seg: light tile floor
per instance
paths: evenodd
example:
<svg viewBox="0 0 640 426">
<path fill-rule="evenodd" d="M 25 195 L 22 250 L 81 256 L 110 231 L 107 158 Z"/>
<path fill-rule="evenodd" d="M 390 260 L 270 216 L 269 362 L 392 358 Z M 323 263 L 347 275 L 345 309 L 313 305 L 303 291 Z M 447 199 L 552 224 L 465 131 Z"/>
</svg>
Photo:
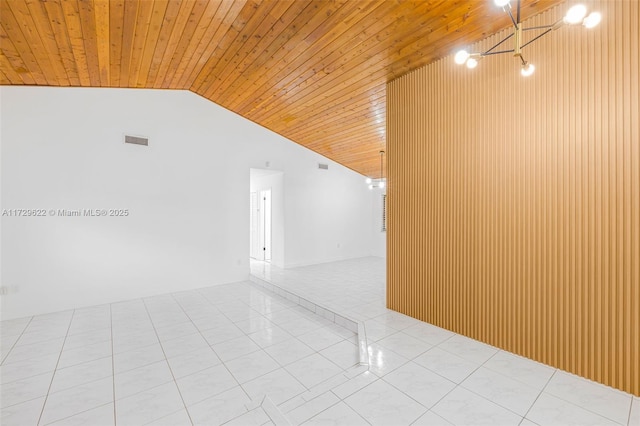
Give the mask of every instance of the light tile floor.
<svg viewBox="0 0 640 426">
<path fill-rule="evenodd" d="M 367 258 L 282 271 L 254 262 L 252 273 L 346 316 L 362 322 L 366 329 L 369 366 L 359 366 L 358 337 L 353 333 L 249 282 L 238 283 L 8 321 L 0 322 L 0 408 L 2 425 L 196 425 L 341 424 L 345 425 L 506 424 L 640 424 L 640 399 L 534 362 L 394 312 L 384 308 L 384 260 Z"/>
<path fill-rule="evenodd" d="M 340 314 L 364 323 L 370 364 L 368 370 L 330 391 L 338 399 L 324 398 L 324 405 L 308 403 L 296 409 L 293 419 L 324 424 L 332 417 L 335 423 L 357 424 L 354 414 L 370 424 L 395 424 L 516 425 L 616 425 L 640 425 L 640 398 L 593 382 L 414 319 L 385 308 L 385 261 L 378 258 L 364 258 L 285 270 L 263 262 L 252 262 L 252 274 Z M 301 414 L 307 405 L 310 409 L 305 415 Z"/>
</svg>

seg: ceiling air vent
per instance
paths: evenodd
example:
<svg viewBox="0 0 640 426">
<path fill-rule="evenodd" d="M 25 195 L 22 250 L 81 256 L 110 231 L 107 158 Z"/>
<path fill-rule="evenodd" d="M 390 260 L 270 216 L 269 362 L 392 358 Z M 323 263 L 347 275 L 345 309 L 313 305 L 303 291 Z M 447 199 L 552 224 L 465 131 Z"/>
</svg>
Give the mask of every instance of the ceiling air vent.
<svg viewBox="0 0 640 426">
<path fill-rule="evenodd" d="M 142 137 L 133 136 L 129 135 L 125 135 L 124 140 L 125 143 L 140 145 L 148 146 L 148 138 Z"/>
<path fill-rule="evenodd" d="M 324 170 L 328 170 L 328 164 L 318 163 L 318 168 Z"/>
</svg>

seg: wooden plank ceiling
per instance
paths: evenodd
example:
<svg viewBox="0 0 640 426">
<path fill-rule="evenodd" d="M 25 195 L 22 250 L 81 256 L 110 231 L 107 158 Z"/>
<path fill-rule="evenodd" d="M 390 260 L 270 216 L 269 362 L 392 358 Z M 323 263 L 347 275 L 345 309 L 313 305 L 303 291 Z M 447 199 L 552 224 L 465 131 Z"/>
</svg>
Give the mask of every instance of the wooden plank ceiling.
<svg viewBox="0 0 640 426">
<path fill-rule="evenodd" d="M 366 0 L 0 0 L 0 83 L 4 85 L 33 85 L 188 89 L 251 120 L 365 175 L 376 177 L 380 174 L 379 151 L 385 147 L 385 89 L 388 81 L 451 53 L 459 47 L 482 39 L 509 25 L 508 17 L 490 0 L 416 0 L 412 1 Z M 556 4 L 562 0 L 523 0 L 523 18 L 528 17 Z"/>
</svg>

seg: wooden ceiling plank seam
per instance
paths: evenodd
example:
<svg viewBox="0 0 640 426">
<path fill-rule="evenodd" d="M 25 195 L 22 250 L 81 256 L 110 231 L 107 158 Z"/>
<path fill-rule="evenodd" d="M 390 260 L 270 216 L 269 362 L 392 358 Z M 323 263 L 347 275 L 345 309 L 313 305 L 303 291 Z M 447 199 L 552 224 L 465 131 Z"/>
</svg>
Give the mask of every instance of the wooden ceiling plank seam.
<svg viewBox="0 0 640 426">
<path fill-rule="evenodd" d="M 166 11 L 169 5 L 169 0 L 158 0 L 153 2 L 153 8 L 151 16 L 151 20 L 146 37 L 141 63 L 137 74 L 136 87 L 146 87 L 151 65 L 158 41 L 159 35 L 163 24 Z"/>
<path fill-rule="evenodd" d="M 197 44 L 197 37 L 203 35 L 197 31 L 203 31 L 214 16 L 216 10 L 219 3 L 206 0 L 197 0 L 193 8 L 172 57 L 167 70 L 164 74 L 163 87 L 184 89 L 185 87 L 177 85 L 179 78 L 184 72 L 184 68 L 190 59 Z M 200 24 L 204 21 L 207 25 Z"/>
<path fill-rule="evenodd" d="M 324 85 L 308 83 L 299 91 L 294 92 L 291 96 L 285 95 L 280 98 L 280 101 L 274 101 L 270 103 L 270 108 L 264 108 L 251 113 L 247 112 L 245 114 L 259 120 L 272 115 L 282 115 L 285 110 L 286 114 L 295 115 L 309 106 L 318 103 L 324 104 L 338 96 L 343 96 L 344 91 L 352 91 L 360 89 L 361 87 L 371 87 L 373 84 L 381 87 L 385 84 L 385 74 L 384 70 L 367 75 L 363 75 L 358 73 L 354 74 L 337 70 L 336 72 L 340 77 L 335 78 L 330 84 Z M 370 64 L 377 62 L 374 60 L 370 60 L 362 64 L 363 69 L 369 69 Z"/>
<path fill-rule="evenodd" d="M 320 130 L 315 133 L 312 137 L 308 138 L 301 138 L 301 140 L 305 140 L 309 143 L 315 141 L 321 141 L 325 138 L 337 138 L 339 137 L 347 139 L 363 134 L 363 131 L 367 131 L 367 133 L 373 134 L 377 133 L 374 131 L 370 131 L 372 128 L 365 123 L 363 123 L 352 127 L 346 126 L 340 126 L 338 130 L 328 128 L 325 130 Z M 383 140 L 383 136 L 380 135 L 381 140 Z"/>
<path fill-rule="evenodd" d="M 0 51 L 7 61 L 7 66 L 11 68 L 6 70 L 5 74 L 9 77 L 15 73 L 19 78 L 20 84 L 34 85 L 37 84 L 31 73 L 27 64 L 23 60 L 20 54 L 5 31 L 4 27 L 0 24 Z"/>
<path fill-rule="evenodd" d="M 281 77 L 270 82 L 267 78 L 264 83 L 256 92 L 268 94 L 268 97 L 257 97 L 249 103 L 245 102 L 237 107 L 238 111 L 249 113 L 254 110 L 262 109 L 265 102 L 272 103 L 279 93 L 288 92 L 292 88 L 296 85 L 292 83 L 301 73 L 305 73 L 305 80 L 317 73 L 324 73 L 328 65 L 342 56 L 346 52 L 350 51 L 345 46 L 357 46 L 370 40 L 369 43 L 376 43 L 378 40 L 366 36 L 366 30 L 375 32 L 377 28 L 386 28 L 397 20 L 394 17 L 398 10 L 394 4 L 385 2 L 357 21 L 358 25 L 350 28 L 345 26 L 345 31 L 336 33 L 334 38 L 321 39 L 317 43 L 327 47 L 323 48 L 318 46 L 314 49 L 316 54 L 305 57 L 295 57 L 293 61 L 282 60 L 284 64 L 289 63 L 284 69 L 278 70 Z M 376 24 L 371 24 L 368 20 L 373 20 Z M 338 24 L 337 28 L 342 28 Z M 396 13 L 389 12 L 396 11 Z"/>
<path fill-rule="evenodd" d="M 44 63 L 41 63 L 33 49 L 30 40 L 24 34 L 13 12 L 10 7 L 11 2 L 5 1 L 0 1 L 0 15 L 2 18 L 2 25 L 6 33 L 13 43 L 15 47 L 19 51 L 24 63 L 28 66 L 34 79 L 38 85 L 51 85 L 49 79 L 53 77 L 48 74 L 44 68 Z"/>
<path fill-rule="evenodd" d="M 397 39 L 401 39 L 403 40 L 407 38 L 406 34 L 398 35 L 398 31 L 397 28 L 387 28 L 387 33 L 390 38 L 397 34 Z M 388 49 L 388 46 L 385 46 L 384 43 L 378 43 L 374 45 L 379 47 L 378 51 L 374 54 L 378 54 L 380 59 L 386 60 L 388 56 L 384 54 L 380 54 L 380 49 Z M 358 64 L 349 63 L 343 64 L 343 68 L 352 69 L 358 69 Z M 354 57 L 361 58 L 372 54 L 370 46 L 368 51 L 362 53 Z M 374 67 L 375 63 L 372 61 L 368 62 L 366 68 Z M 303 84 L 310 86 L 313 80 L 306 80 Z M 340 58 L 346 58 L 349 56 L 341 52 Z M 343 69 L 339 69 L 341 76 L 346 75 Z M 293 99 L 288 99 L 288 104 L 296 101 Z M 421 37 L 423 34 L 418 33 L 413 37 Z M 272 94 L 273 97 L 278 97 L 278 94 Z M 333 64 L 328 67 L 335 66 L 335 64 Z M 253 118 L 259 119 L 257 116 Z M 406 33 L 412 33 L 411 31 Z M 361 68 L 365 68 L 363 65 Z M 295 76 L 295 73 L 291 74 Z M 325 76 L 327 79 L 329 76 Z"/>
<path fill-rule="evenodd" d="M 343 156 L 340 148 L 335 151 L 322 147 L 314 148 L 316 147 L 307 147 L 317 153 L 323 152 L 322 155 L 341 164 L 347 163 L 351 166 L 352 170 L 360 170 L 359 173 L 373 177 L 379 176 L 380 154 L 379 156 L 380 144 L 376 142 L 371 143 L 371 138 L 365 138 L 351 143 L 361 147 L 361 149 L 353 152 L 353 155 L 347 156 Z M 362 161 L 362 158 L 367 158 L 367 161 Z M 338 157 L 339 161 L 333 160 Z"/>
<path fill-rule="evenodd" d="M 350 16 L 361 13 L 360 2 L 347 2 L 334 13 L 324 19 L 313 20 L 315 28 L 308 28 L 308 24 L 300 25 L 298 31 L 288 39 L 281 49 L 274 53 L 270 61 L 276 66 L 264 67 L 265 61 L 256 64 L 266 69 L 259 80 L 254 81 L 246 79 L 241 85 L 232 84 L 228 90 L 236 94 L 231 96 L 227 104 L 240 112 L 244 106 L 253 103 L 246 97 L 247 93 L 255 94 L 264 93 L 266 86 L 272 87 L 280 83 L 285 77 L 280 78 L 277 82 L 268 83 L 269 79 L 282 75 L 286 75 L 286 70 L 297 69 L 299 63 L 305 63 L 317 55 L 317 51 L 314 55 L 305 55 L 297 54 L 299 46 L 304 46 L 308 48 L 307 40 L 316 30 L 329 22 L 333 23 L 335 28 L 323 40 L 328 44 L 342 32 L 337 28 L 342 28 L 344 20 Z"/>
<path fill-rule="evenodd" d="M 224 26 L 224 33 L 211 40 L 216 40 L 215 46 L 209 55 L 206 64 L 202 67 L 193 84 L 192 87 L 203 93 L 213 77 L 211 75 L 211 71 L 217 64 L 223 56 L 230 42 L 234 40 L 239 33 L 238 27 L 241 27 L 249 20 L 252 13 L 258 7 L 259 3 L 253 0 L 247 0 L 239 11 L 233 16 L 233 20 L 229 20 L 229 24 Z"/>
<path fill-rule="evenodd" d="M 308 120 L 298 120 L 294 122 L 286 120 L 286 126 L 279 126 L 283 131 L 290 135 L 302 136 L 312 134 L 319 129 L 327 129 L 334 125 L 345 126 L 355 120 L 366 121 L 368 126 L 373 126 L 374 121 L 378 124 L 384 120 L 386 111 L 382 109 L 372 109 L 366 105 L 356 109 L 351 109 L 344 111 L 334 109 L 328 110 Z"/>
<path fill-rule="evenodd" d="M 374 26 L 381 25 L 382 17 L 395 3 L 383 2 L 381 4 L 373 3 L 365 3 L 374 9 L 369 10 L 361 8 L 358 3 L 351 3 L 359 6 L 351 10 L 348 15 L 339 17 L 338 21 L 328 21 L 321 25 L 326 25 L 330 22 L 331 31 L 319 39 L 316 35 L 312 36 L 314 43 L 314 55 L 297 55 L 295 46 L 285 50 L 286 56 L 278 58 L 279 67 L 272 67 L 262 80 L 252 83 L 257 93 L 268 93 L 274 88 L 282 88 L 287 86 L 289 75 L 303 69 L 308 70 L 322 69 L 319 65 L 324 58 L 347 43 L 352 43 L 354 38 L 359 40 L 363 38 L 361 31 L 372 25 L 366 21 L 371 18 L 375 22 Z M 241 111 L 247 109 L 261 100 L 249 104 L 245 101 L 234 107 Z M 359 26 L 350 28 L 344 23 L 355 19 Z M 308 45 L 309 33 L 304 37 L 304 43 Z M 353 18 L 355 14 L 359 19 Z M 243 93 L 242 88 L 238 92 Z M 341 11 L 338 11 L 337 18 Z M 341 39 L 344 41 L 336 41 Z"/>
<path fill-rule="evenodd" d="M 215 31 L 209 29 L 215 20 L 219 13 L 221 8 L 226 3 L 223 1 L 207 1 L 207 6 L 196 27 L 195 31 L 190 39 L 188 44 L 173 76 L 169 84 L 170 86 L 188 89 L 187 76 L 191 73 L 193 64 L 197 63 L 197 58 L 194 58 L 198 51 L 202 51 L 208 42 L 207 34 L 213 35 Z M 207 42 L 204 41 L 206 38 Z"/>
<path fill-rule="evenodd" d="M 242 94 L 249 94 L 253 96 L 261 92 L 263 85 L 262 81 L 269 75 L 277 76 L 282 74 L 282 69 L 291 69 L 291 64 L 301 60 L 305 61 L 319 52 L 316 48 L 312 48 L 310 39 L 317 38 L 312 35 L 322 28 L 332 28 L 329 34 L 324 35 L 329 38 L 331 32 L 339 32 L 338 29 L 349 16 L 360 14 L 367 8 L 375 7 L 373 2 L 352 2 L 348 1 L 332 4 L 330 9 L 321 9 L 306 23 L 298 25 L 300 29 L 285 40 L 281 48 L 274 52 L 268 63 L 263 58 L 252 65 L 261 68 L 257 78 L 245 79 L 239 79 L 226 89 L 222 96 L 230 106 L 249 102 L 247 96 Z M 272 66 L 275 62 L 276 67 Z"/>
<path fill-rule="evenodd" d="M 367 126 L 362 126 L 364 127 L 352 129 L 342 129 L 336 132 L 327 132 L 325 133 L 306 140 L 302 139 L 308 143 L 312 142 L 322 143 L 326 141 L 328 143 L 336 143 L 340 141 L 344 141 L 348 142 L 348 145 L 358 147 L 357 151 L 360 151 L 359 147 L 358 138 L 362 138 L 367 141 L 374 142 L 378 142 L 380 147 L 385 147 L 384 136 L 382 135 L 378 135 L 375 131 L 371 131 Z M 335 157 L 341 159 L 346 153 L 344 148 L 338 151 L 339 153 Z"/>
<path fill-rule="evenodd" d="M 61 57 L 63 66 L 66 71 L 71 86 L 81 86 L 81 82 L 78 69 L 78 65 L 74 56 L 68 31 L 62 10 L 61 2 L 49 2 L 41 3 L 49 22 L 50 30 L 54 37 L 56 45 Z"/>
<path fill-rule="evenodd" d="M 118 87 L 129 87 L 131 67 L 133 52 L 133 45 L 135 41 L 135 30 L 137 26 L 140 12 L 140 7 L 146 0 L 126 0 L 124 7 L 124 15 L 122 33 L 122 44 L 120 56 L 120 68 L 118 82 Z"/>
<path fill-rule="evenodd" d="M 47 72 L 51 77 L 47 78 L 48 82 L 53 76 L 60 86 L 70 86 L 69 80 L 57 47 L 46 12 L 39 1 L 28 0 L 24 1 L 20 0 L 15 0 L 11 2 L 15 17 L 20 16 L 23 29 L 23 34 L 28 35 L 27 39 L 32 45 L 32 51 L 38 55 L 42 56 L 41 63 L 50 65 Z"/>
<path fill-rule="evenodd" d="M 294 116 L 304 116 L 306 111 L 312 114 L 318 107 L 327 108 L 322 105 L 332 105 L 331 102 L 338 102 L 347 99 L 351 93 L 371 87 L 378 87 L 384 91 L 384 71 L 379 71 L 369 76 L 355 75 L 346 74 L 347 81 L 340 79 L 340 82 L 334 82 L 330 88 L 324 87 L 324 91 L 316 88 L 306 93 L 304 98 L 292 100 L 286 98 L 279 103 L 274 102 L 273 107 L 262 111 L 259 117 L 254 113 L 246 113 L 246 115 L 260 120 L 264 119 L 267 120 L 271 117 Z M 282 102 L 288 102 L 289 108 L 283 110 Z"/>
<path fill-rule="evenodd" d="M 125 16 L 124 12 L 125 4 L 125 0 L 108 0 L 109 12 L 109 17 L 108 21 L 109 29 L 108 34 L 109 54 L 110 60 L 109 64 L 110 72 L 109 87 L 120 87 L 120 80 L 123 40 L 123 31 Z"/>
<path fill-rule="evenodd" d="M 247 0 L 223 0 L 220 4 L 211 22 L 203 34 L 203 39 L 199 41 L 197 46 L 185 69 L 187 71 L 185 75 L 180 78 L 179 83 L 182 87 L 193 87 L 197 78 L 201 71 L 208 63 L 212 53 L 217 45 L 217 41 L 223 36 L 226 31 L 226 27 L 231 25 L 231 22 L 244 5 Z"/>
<path fill-rule="evenodd" d="M 22 80 L 14 70 L 14 73 L 17 78 L 19 79 L 14 82 L 7 77 L 8 76 L 4 73 L 2 63 L 3 65 L 3 61 L 1 58 L 5 55 L 1 55 L 3 56 L 0 56 L 0 85 L 19 85 L 23 84 Z"/>
<path fill-rule="evenodd" d="M 161 65 L 169 40 L 183 3 L 181 0 L 170 0 L 164 16 L 158 37 L 147 78 L 147 83 L 146 87 L 153 87 Z"/>
<path fill-rule="evenodd" d="M 4 52 L 0 52 L 0 70 L 3 74 L 5 79 L 7 79 L 8 83 L 1 83 L 4 84 L 12 84 L 19 85 L 30 84 L 25 82 L 25 80 L 32 80 L 28 74 L 29 73 L 18 73 L 11 62 L 8 57 L 4 55 Z M 27 79 L 24 78 L 26 75 Z"/>
<path fill-rule="evenodd" d="M 87 69 L 89 73 L 89 78 L 92 87 L 102 87 L 102 82 L 100 68 L 100 55 L 98 52 L 98 46 L 95 11 L 93 2 L 89 1 L 71 0 L 64 0 L 63 7 L 66 11 L 73 9 L 78 10 L 80 17 L 80 23 L 82 34 L 82 48 L 85 53 L 85 57 L 87 60 Z"/>
<path fill-rule="evenodd" d="M 62 0 L 59 4 L 61 8 L 65 26 L 72 52 L 81 86 L 92 86 L 89 74 L 89 68 L 85 51 L 85 44 L 82 32 L 82 26 L 80 18 L 80 13 L 77 7 L 77 2 L 74 0 Z"/>
<path fill-rule="evenodd" d="M 234 42 L 240 35 L 242 31 L 253 27 L 257 19 L 251 19 L 256 17 L 257 13 L 260 8 L 261 1 L 255 0 L 248 0 L 236 18 L 231 24 L 222 38 L 221 38 L 211 56 L 211 59 L 203 69 L 207 72 L 201 80 L 200 77 L 204 73 L 201 73 L 196 80 L 200 79 L 201 84 L 199 91 L 205 93 L 210 84 L 214 81 L 216 77 L 214 71 L 226 57 L 227 51 L 232 48 Z M 267 1 L 266 4 L 271 3 Z"/>
<path fill-rule="evenodd" d="M 109 17 L 109 5 L 108 0 L 98 0 L 84 1 L 80 0 L 80 10 L 85 12 L 83 22 L 83 33 L 85 37 L 85 46 L 87 50 L 87 58 L 90 63 L 95 62 L 97 65 L 97 77 L 100 82 L 97 86 L 104 87 L 108 87 L 111 81 L 110 72 Z M 90 66 L 90 73 L 93 74 L 92 70 Z M 88 33 L 92 34 L 88 37 Z"/>
<path fill-rule="evenodd" d="M 362 153 L 372 154 L 370 155 L 377 157 L 377 168 L 379 167 L 380 157 L 379 151 L 381 150 L 379 143 L 370 141 L 365 134 L 359 141 L 358 149 L 353 149 L 343 152 L 345 153 L 344 158 L 348 159 L 352 162 L 361 165 L 367 164 L 371 162 L 370 158 L 363 159 Z M 346 143 L 353 148 L 351 140 Z"/>
<path fill-rule="evenodd" d="M 316 128 L 330 125 L 335 121 L 345 120 L 345 122 L 352 119 L 357 116 L 361 119 L 369 119 L 379 121 L 384 121 L 386 112 L 384 105 L 373 108 L 366 104 L 367 99 L 363 99 L 359 106 L 349 107 L 348 109 L 342 108 L 334 108 L 328 109 L 306 120 L 304 118 L 298 119 L 294 117 L 283 119 L 285 124 L 280 127 L 285 131 L 289 131 L 296 132 L 300 126 L 306 131 L 313 132 Z"/>
<path fill-rule="evenodd" d="M 341 160 L 349 163 L 361 170 L 364 169 L 367 171 L 360 172 L 364 175 L 373 178 L 380 178 L 380 153 L 379 155 L 380 148 L 378 144 L 374 143 L 369 147 L 362 145 L 362 149 L 356 152 L 352 155 L 341 158 Z M 370 159 L 364 162 L 360 159 L 366 158 Z M 364 140 L 361 144 L 367 143 Z M 386 169 L 386 163 L 385 165 L 385 171 Z"/>
<path fill-rule="evenodd" d="M 353 132 L 346 132 L 339 134 L 324 135 L 315 139 L 306 141 L 310 147 L 326 148 L 330 150 L 335 148 L 339 150 L 333 155 L 341 158 L 353 153 L 360 152 L 363 144 L 375 144 L 378 150 L 385 147 L 384 137 L 369 129 Z"/>
<path fill-rule="evenodd" d="M 350 113 L 341 113 L 337 112 L 328 116 L 316 118 L 306 123 L 300 123 L 295 127 L 289 127 L 284 130 L 288 136 L 295 139 L 301 138 L 314 137 L 319 131 L 333 131 L 334 126 L 342 128 L 350 128 L 353 126 L 361 124 L 372 129 L 372 122 L 376 121 L 377 113 L 366 111 L 364 113 L 360 112 Z"/>
<path fill-rule="evenodd" d="M 304 105 L 304 100 L 314 96 L 322 81 L 343 80 L 352 74 L 356 74 L 362 69 L 377 69 L 373 67 L 381 60 L 389 60 L 385 52 L 390 46 L 377 38 L 373 39 L 369 37 L 361 43 L 364 50 L 360 50 L 357 55 L 353 54 L 349 55 L 349 51 L 338 50 L 339 54 L 331 55 L 335 60 L 330 63 L 323 64 L 325 69 L 329 68 L 331 72 L 324 74 L 320 73 L 308 74 L 294 73 L 290 75 L 297 75 L 296 79 L 299 83 L 289 81 L 285 87 L 296 87 L 295 93 L 291 99 L 290 94 L 292 90 L 287 91 L 287 96 L 281 96 L 282 90 L 272 94 L 272 98 L 286 98 L 287 104 L 298 102 Z M 387 33 L 387 39 L 401 39 L 407 36 L 418 37 L 414 31 L 408 29 L 403 33 L 399 34 L 398 25 L 401 25 L 397 19 L 389 23 L 382 32 Z M 334 87 L 336 83 L 326 84 Z M 255 116 L 256 120 L 261 116 Z"/>
<path fill-rule="evenodd" d="M 128 87 L 137 87 L 137 83 L 141 64 L 145 49 L 145 45 L 151 21 L 154 3 L 150 1 L 142 0 L 138 5 L 135 29 L 133 35 L 133 40 L 131 48 L 131 57 L 128 68 Z M 121 76 L 121 81 L 125 80 Z"/>
<path fill-rule="evenodd" d="M 234 79 L 241 75 L 245 75 L 249 74 L 246 65 L 247 62 L 251 62 L 250 58 L 254 58 L 264 51 L 261 47 L 264 44 L 269 45 L 273 36 L 278 30 L 282 31 L 285 27 L 285 22 L 284 18 L 289 10 L 297 11 L 303 9 L 307 6 L 304 2 L 272 2 L 275 6 L 265 14 L 267 16 L 261 21 L 259 26 L 244 40 L 244 44 L 236 50 L 234 54 L 226 54 L 232 58 L 230 61 L 220 61 L 218 65 L 222 64 L 222 70 L 212 70 L 216 77 L 209 89 L 213 94 L 221 88 L 225 89 L 229 84 L 229 78 Z M 245 66 L 241 66 L 244 62 Z"/>
<path fill-rule="evenodd" d="M 326 108 L 319 114 L 314 114 L 314 121 L 318 117 L 337 114 L 341 114 L 350 112 L 359 111 L 365 108 L 372 111 L 376 114 L 381 115 L 380 119 L 385 119 L 384 114 L 386 110 L 386 104 L 385 100 L 386 96 L 385 90 L 380 90 L 380 88 L 375 88 L 375 90 L 371 90 L 354 95 L 350 94 L 347 96 L 333 101 L 331 108 Z M 301 124 L 308 125 L 308 117 L 311 115 L 306 113 L 295 116 L 287 116 L 283 121 L 285 121 L 284 129 Z M 319 110 L 315 104 L 309 106 L 310 109 Z"/>
<path fill-rule="evenodd" d="M 287 17 L 282 19 L 278 24 L 286 24 L 284 28 L 271 40 L 266 40 L 269 44 L 260 51 L 257 47 L 253 57 L 248 57 L 245 62 L 239 65 L 243 72 L 235 76 L 234 80 L 225 82 L 225 91 L 221 93 L 220 97 L 226 100 L 225 103 L 231 104 L 231 98 L 246 96 L 246 92 L 241 94 L 236 91 L 235 88 L 255 79 L 249 77 L 257 74 L 261 76 L 266 72 L 267 62 L 278 62 L 276 57 L 286 43 L 300 34 L 300 29 L 309 22 L 313 22 L 313 16 L 319 13 L 313 3 L 296 2 L 296 8 L 291 8 L 285 13 Z"/>
<path fill-rule="evenodd" d="M 167 76 L 167 72 L 172 63 L 174 58 L 179 61 L 184 53 L 184 49 L 177 50 L 181 40 L 188 40 L 195 28 L 189 29 L 187 26 L 193 16 L 194 10 L 201 15 L 203 11 L 202 2 L 192 1 L 188 2 L 182 2 L 167 42 L 156 78 L 153 84 L 153 88 L 168 88 L 163 84 Z"/>
<path fill-rule="evenodd" d="M 313 22 L 313 17 L 318 13 L 320 13 L 312 2 L 296 2 L 296 9 L 291 8 L 287 11 L 287 15 L 291 10 L 292 18 L 283 18 L 283 22 L 287 23 L 286 27 L 272 40 L 266 40 L 269 44 L 260 51 L 256 48 L 255 56 L 251 58 L 247 58 L 246 63 L 242 63 L 240 66 L 243 72 L 232 75 L 233 81 L 227 80 L 223 85 L 225 88 L 218 98 L 223 99 L 226 105 L 231 105 L 233 98 L 241 97 L 243 99 L 253 91 L 239 93 L 236 88 L 256 79 L 251 77 L 257 74 L 261 76 L 267 72 L 267 61 L 272 63 L 279 61 L 276 57 L 286 43 L 300 34 L 300 29 L 310 22 Z M 300 6 L 302 10 L 298 12 Z"/>
<path fill-rule="evenodd" d="M 244 45 L 232 56 L 230 61 L 220 61 L 218 65 L 222 64 L 223 68 L 218 73 L 215 69 L 212 71 L 216 76 L 216 78 L 207 90 L 212 91 L 216 91 L 223 90 L 227 87 L 240 76 L 245 75 L 249 75 L 249 64 L 257 57 L 261 55 L 269 56 L 268 47 L 279 34 L 284 31 L 294 17 L 302 10 L 308 7 L 308 4 L 303 2 L 280 3 L 280 7 L 271 9 L 267 15 L 268 19 L 263 20 L 261 27 L 257 28 L 245 41 Z"/>
<path fill-rule="evenodd" d="M 438 55 L 434 55 L 437 51 L 431 48 L 431 38 L 437 39 L 445 34 L 464 34 L 469 36 L 474 39 L 480 39 L 484 38 L 488 35 L 486 29 L 476 32 L 464 32 L 458 31 L 464 26 L 470 26 L 474 23 L 472 18 L 467 19 L 454 12 L 451 12 L 459 17 L 452 19 L 442 19 L 440 25 L 434 27 L 430 33 L 399 49 L 396 55 L 397 59 L 388 66 L 392 70 L 397 63 L 401 67 L 401 71 L 390 71 L 389 82 L 400 75 L 404 75 L 409 70 L 403 65 L 409 56 L 416 55 L 425 59 L 418 61 L 421 66 L 434 61 Z M 462 37 L 452 38 L 448 45 L 441 45 L 437 52 L 442 52 L 442 49 L 451 50 L 456 47 L 460 47 L 468 45 Z M 502 17 L 499 19 L 493 19 L 494 23 L 489 31 L 496 32 L 510 22 Z M 470 16 L 476 16 L 472 12 Z"/>
<path fill-rule="evenodd" d="M 491 35 L 497 33 L 501 30 L 509 27 L 511 22 L 507 16 L 495 10 L 488 16 L 482 13 L 482 8 L 477 6 L 467 15 L 462 15 L 458 12 L 456 17 L 452 19 L 441 19 L 442 23 L 423 39 L 418 40 L 406 48 L 407 52 L 400 52 L 396 61 L 388 66 L 389 74 L 387 81 L 391 81 L 415 69 L 423 66 L 451 53 L 457 48 L 468 46 Z M 540 13 L 559 3 L 558 1 L 532 3 L 523 9 L 523 20 Z M 448 43 L 437 43 L 440 47 L 436 49 L 430 38 L 437 38 L 447 35 Z M 466 28 L 477 28 L 474 30 L 466 30 Z M 413 65 L 407 66 L 408 61 Z M 451 34 L 458 35 L 452 38 Z"/>
</svg>

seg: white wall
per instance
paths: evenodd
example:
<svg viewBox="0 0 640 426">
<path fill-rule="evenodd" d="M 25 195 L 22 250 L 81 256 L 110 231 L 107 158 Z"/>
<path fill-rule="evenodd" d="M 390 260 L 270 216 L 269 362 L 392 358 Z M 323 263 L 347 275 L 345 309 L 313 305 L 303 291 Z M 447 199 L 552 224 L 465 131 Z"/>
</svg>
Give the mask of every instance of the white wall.
<svg viewBox="0 0 640 426">
<path fill-rule="evenodd" d="M 276 172 L 269 174 L 259 174 L 255 173 L 250 178 L 250 192 L 259 192 L 263 190 L 271 189 L 271 198 L 272 210 L 271 215 L 272 221 L 271 225 L 272 243 L 271 263 L 276 266 L 281 268 L 285 268 L 285 230 L 284 191 L 283 172 Z M 256 171 L 259 169 L 250 169 Z"/>
<path fill-rule="evenodd" d="M 1 92 L 1 209 L 129 209 L 129 217 L 2 217 L 2 286 L 10 292 L 2 298 L 2 319 L 6 319 L 246 279 L 249 273 L 248 260 L 249 243 L 248 212 L 249 167 L 264 168 L 266 162 L 284 172 L 286 229 L 285 242 L 288 266 L 371 255 L 371 194 L 363 183 L 363 177 L 189 92 L 159 90 L 2 87 Z M 122 144 L 123 133 L 150 137 L 149 148 Z M 329 163 L 329 171 L 317 170 L 317 162 Z"/>
</svg>

